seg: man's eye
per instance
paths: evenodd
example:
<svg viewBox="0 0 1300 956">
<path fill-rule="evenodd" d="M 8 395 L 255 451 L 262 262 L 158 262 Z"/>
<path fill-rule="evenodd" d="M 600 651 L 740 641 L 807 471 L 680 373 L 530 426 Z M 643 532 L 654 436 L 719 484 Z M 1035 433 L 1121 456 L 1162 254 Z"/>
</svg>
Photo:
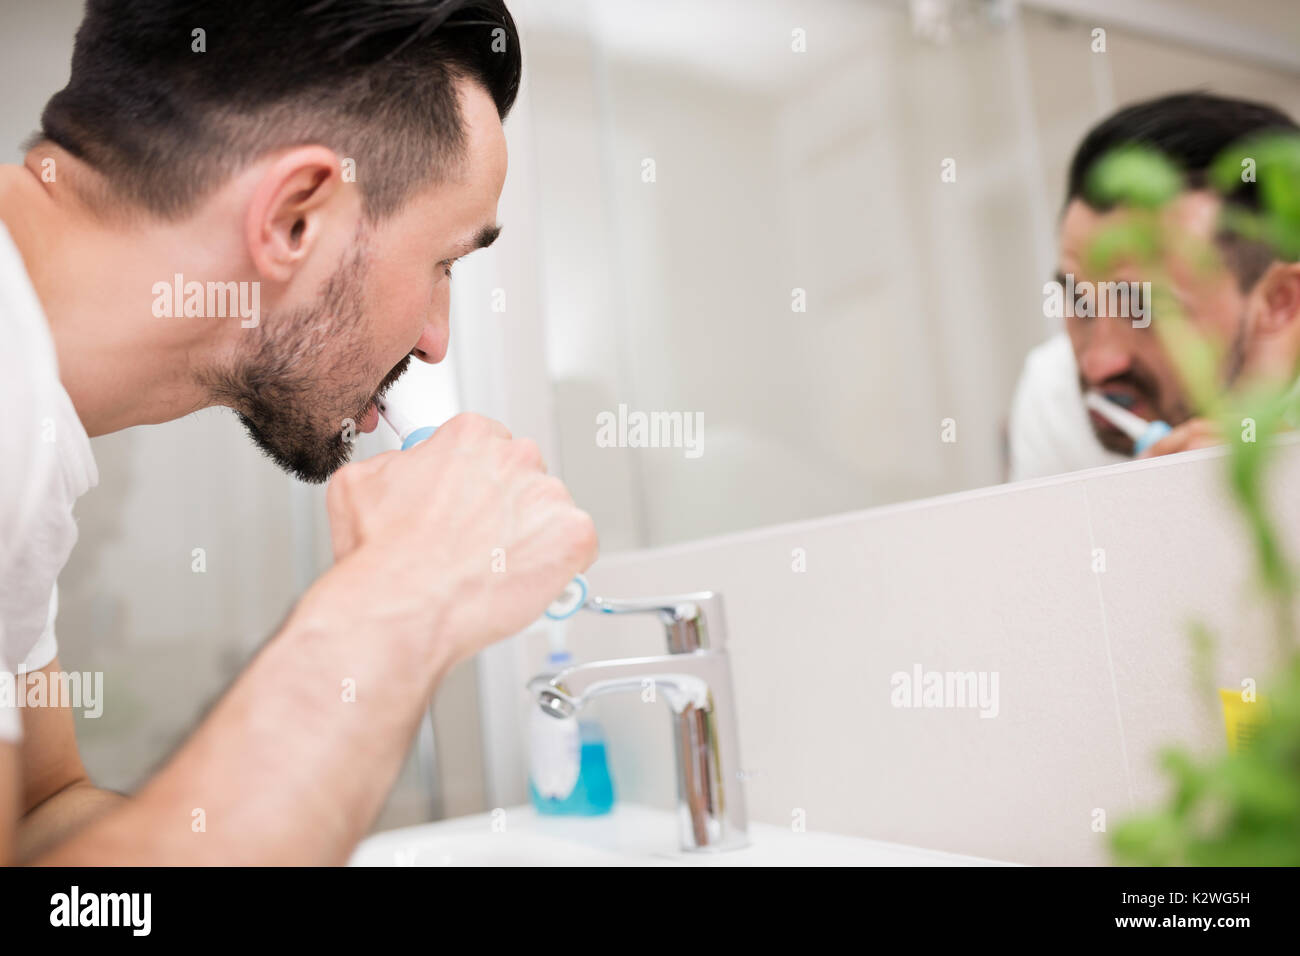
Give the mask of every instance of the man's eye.
<svg viewBox="0 0 1300 956">
<path fill-rule="evenodd" d="M 453 265 L 459 261 L 459 257 L 454 259 L 444 260 L 438 264 L 442 270 L 445 278 L 451 278 Z"/>
</svg>

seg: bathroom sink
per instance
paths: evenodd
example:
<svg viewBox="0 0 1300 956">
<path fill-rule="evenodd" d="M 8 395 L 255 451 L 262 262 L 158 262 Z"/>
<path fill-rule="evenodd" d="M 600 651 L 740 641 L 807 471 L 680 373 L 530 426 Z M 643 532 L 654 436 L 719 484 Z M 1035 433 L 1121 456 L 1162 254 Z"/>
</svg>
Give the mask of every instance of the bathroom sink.
<svg viewBox="0 0 1300 956">
<path fill-rule="evenodd" d="M 810 865 L 923 866 L 1008 865 L 995 861 L 877 841 L 816 832 L 796 832 L 780 826 L 757 823 L 750 824 L 751 845 L 745 849 L 707 853 L 685 853 L 677 847 L 677 819 L 672 812 L 633 805 L 620 805 L 604 817 L 543 817 L 528 805 L 383 832 L 362 840 L 348 863 L 352 866 L 660 866 L 683 865 L 728 866 Z"/>
</svg>

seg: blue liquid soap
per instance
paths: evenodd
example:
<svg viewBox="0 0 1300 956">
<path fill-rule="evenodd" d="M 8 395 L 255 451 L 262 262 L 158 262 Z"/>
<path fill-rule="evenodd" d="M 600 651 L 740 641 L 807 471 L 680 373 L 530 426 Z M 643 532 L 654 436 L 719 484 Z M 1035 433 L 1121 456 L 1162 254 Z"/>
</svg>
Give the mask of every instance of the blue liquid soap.
<svg viewBox="0 0 1300 956">
<path fill-rule="evenodd" d="M 537 810 L 541 814 L 594 816 L 607 813 L 612 809 L 615 799 L 613 784 L 609 773 L 605 739 L 600 725 L 591 721 L 579 721 L 580 749 L 580 767 L 577 782 L 568 796 L 561 799 L 541 796 L 530 777 L 529 784 L 530 799 Z M 542 715 L 548 720 L 555 719 Z"/>
</svg>

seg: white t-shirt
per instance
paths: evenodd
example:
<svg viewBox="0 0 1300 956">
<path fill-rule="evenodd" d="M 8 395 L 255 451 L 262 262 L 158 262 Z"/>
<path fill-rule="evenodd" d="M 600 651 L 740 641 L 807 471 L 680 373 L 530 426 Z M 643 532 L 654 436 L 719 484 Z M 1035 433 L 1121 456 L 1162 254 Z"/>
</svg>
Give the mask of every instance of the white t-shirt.
<svg viewBox="0 0 1300 956">
<path fill-rule="evenodd" d="M 21 712 L 15 708 L 13 674 L 45 667 L 58 653 L 53 623 L 57 612 L 56 580 L 75 544 L 78 530 L 71 511 L 77 498 L 98 482 L 98 472 L 87 435 L 59 378 L 56 355 L 42 308 L 31 285 L 22 258 L 0 222 L 0 407 L 6 410 L 6 423 L 0 430 L 0 679 L 8 683 L 0 689 L 0 740 L 16 740 L 21 734 Z"/>
<path fill-rule="evenodd" d="M 1015 481 L 1058 474 L 1130 460 L 1127 456 L 1107 450 L 1098 440 L 1092 428 L 1079 384 L 1078 368 L 1068 336 L 1063 331 L 1029 353 L 1015 393 L 1009 418 L 1010 480 Z"/>
</svg>

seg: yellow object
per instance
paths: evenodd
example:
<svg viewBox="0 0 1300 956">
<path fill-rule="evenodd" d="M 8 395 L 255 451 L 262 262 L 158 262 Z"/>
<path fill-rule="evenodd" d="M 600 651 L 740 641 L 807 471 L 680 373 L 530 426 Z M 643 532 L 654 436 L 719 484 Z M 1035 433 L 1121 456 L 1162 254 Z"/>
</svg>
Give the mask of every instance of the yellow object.
<svg viewBox="0 0 1300 956">
<path fill-rule="evenodd" d="M 1264 715 L 1262 700 L 1258 697 L 1249 701 L 1243 699 L 1242 689 L 1221 689 L 1219 691 L 1223 707 L 1229 750 L 1234 753 L 1252 746 L 1256 733 Z"/>
</svg>

